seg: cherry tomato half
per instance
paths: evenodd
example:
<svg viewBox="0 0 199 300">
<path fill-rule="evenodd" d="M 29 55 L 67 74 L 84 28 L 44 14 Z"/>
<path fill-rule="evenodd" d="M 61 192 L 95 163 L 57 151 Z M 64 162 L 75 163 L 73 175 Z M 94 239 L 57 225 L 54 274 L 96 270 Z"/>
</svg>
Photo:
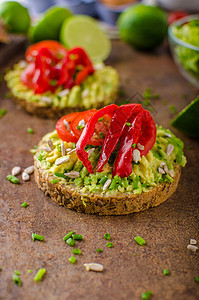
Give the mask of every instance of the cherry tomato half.
<svg viewBox="0 0 199 300">
<path fill-rule="evenodd" d="M 74 135 L 73 131 L 64 124 L 64 119 L 69 125 L 70 128 L 71 123 L 75 117 L 82 113 L 76 112 L 74 113 L 73 113 L 66 115 L 59 119 L 56 125 L 56 130 L 59 138 L 63 141 L 70 142 L 75 142 L 75 144 L 78 140 L 78 138 Z"/>
<path fill-rule="evenodd" d="M 63 58 L 67 54 L 67 50 L 62 44 L 57 41 L 51 40 L 46 40 L 39 42 L 30 46 L 27 50 L 25 56 L 27 62 L 31 62 L 34 61 L 39 52 L 42 48 L 46 48 L 50 51 L 53 56 L 54 59 L 55 57 L 58 61 Z"/>
</svg>

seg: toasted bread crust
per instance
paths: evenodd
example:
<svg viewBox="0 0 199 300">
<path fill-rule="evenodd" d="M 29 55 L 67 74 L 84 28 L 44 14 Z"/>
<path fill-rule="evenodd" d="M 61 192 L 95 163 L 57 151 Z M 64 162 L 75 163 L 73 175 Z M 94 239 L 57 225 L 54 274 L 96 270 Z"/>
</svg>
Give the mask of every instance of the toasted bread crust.
<svg viewBox="0 0 199 300">
<path fill-rule="evenodd" d="M 46 171 L 39 168 L 38 167 L 35 160 L 35 179 L 40 189 L 44 191 L 46 195 L 50 196 L 52 200 L 61 205 L 71 209 L 90 214 L 107 215 L 121 215 L 128 214 L 145 210 L 151 207 L 157 206 L 165 201 L 176 191 L 180 177 L 181 173 L 181 167 L 178 165 L 175 166 L 175 174 L 174 181 L 171 183 L 167 182 L 156 186 L 152 190 L 136 195 L 132 193 L 127 193 L 119 194 L 119 191 L 116 196 L 107 196 L 101 193 L 92 194 L 88 192 L 83 194 L 74 184 L 68 185 L 62 185 L 58 183 L 51 184 L 51 180 L 57 178 L 53 175 L 48 174 Z"/>
</svg>

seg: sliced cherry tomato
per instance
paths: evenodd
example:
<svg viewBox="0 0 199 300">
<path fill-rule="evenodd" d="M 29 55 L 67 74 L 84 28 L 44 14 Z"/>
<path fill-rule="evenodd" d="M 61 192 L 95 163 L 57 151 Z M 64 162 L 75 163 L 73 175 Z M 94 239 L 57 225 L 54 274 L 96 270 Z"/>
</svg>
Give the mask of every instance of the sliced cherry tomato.
<svg viewBox="0 0 199 300">
<path fill-rule="evenodd" d="M 58 61 L 62 59 L 67 54 L 67 50 L 62 44 L 57 41 L 51 40 L 45 40 L 40 42 L 39 42 L 30 46 L 27 50 L 25 56 L 27 62 L 31 62 L 34 61 L 39 52 L 42 48 L 46 48 L 50 51 L 54 58 L 57 58 Z"/>
<path fill-rule="evenodd" d="M 58 136 L 62 141 L 71 142 L 75 142 L 75 144 L 78 140 L 78 138 L 74 135 L 73 131 L 64 124 L 64 119 L 69 125 L 70 128 L 71 123 L 74 119 L 75 118 L 82 113 L 76 112 L 74 113 L 73 113 L 66 115 L 59 119 L 56 125 L 56 128 Z"/>
<path fill-rule="evenodd" d="M 189 15 L 185 12 L 183 11 L 173 11 L 175 12 L 171 12 L 168 16 L 168 23 L 170 26 L 173 22 L 178 20 L 184 17 L 188 16 Z"/>
</svg>

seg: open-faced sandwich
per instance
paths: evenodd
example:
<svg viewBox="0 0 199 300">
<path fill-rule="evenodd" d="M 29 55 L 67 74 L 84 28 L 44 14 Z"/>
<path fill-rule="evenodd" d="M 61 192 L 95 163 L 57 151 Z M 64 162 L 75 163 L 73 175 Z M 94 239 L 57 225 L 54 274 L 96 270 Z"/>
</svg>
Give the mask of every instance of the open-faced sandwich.
<svg viewBox="0 0 199 300">
<path fill-rule="evenodd" d="M 7 72 L 5 79 L 15 101 L 28 112 L 41 117 L 52 118 L 63 115 L 72 111 L 80 111 L 91 108 L 100 108 L 116 100 L 119 83 L 119 79 L 117 71 L 110 66 L 106 66 L 102 63 L 94 65 L 84 50 L 79 47 L 74 48 L 68 51 L 63 45 L 56 41 L 43 41 L 29 47 L 26 52 L 25 59 L 16 64 L 13 69 Z"/>
<path fill-rule="evenodd" d="M 181 168 L 185 166 L 187 160 L 183 154 L 183 142 L 179 139 L 169 130 L 156 125 L 150 113 L 139 104 L 130 104 L 119 106 L 112 104 L 98 110 L 94 109 L 80 113 L 76 112 L 62 117 L 56 124 L 56 130 L 44 136 L 39 145 L 34 158 L 35 170 L 35 179 L 39 187 L 56 202 L 68 208 L 87 213 L 105 215 L 118 215 L 141 211 L 160 204 L 175 192 L 180 178 Z"/>
</svg>

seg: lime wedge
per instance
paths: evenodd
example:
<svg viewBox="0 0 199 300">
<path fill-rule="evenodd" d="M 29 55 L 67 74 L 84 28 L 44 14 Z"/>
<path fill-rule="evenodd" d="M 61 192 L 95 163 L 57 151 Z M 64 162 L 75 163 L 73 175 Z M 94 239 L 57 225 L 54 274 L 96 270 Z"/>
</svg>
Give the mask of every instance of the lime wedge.
<svg viewBox="0 0 199 300">
<path fill-rule="evenodd" d="M 199 96 L 194 100 L 187 106 L 171 121 L 172 122 L 169 124 L 178 129 L 186 134 L 191 137 L 199 137 Z"/>
<path fill-rule="evenodd" d="M 60 41 L 68 48 L 72 48 L 78 46 L 83 47 L 89 55 L 94 62 L 100 62 L 106 59 L 109 55 L 111 51 L 111 43 L 109 39 L 105 33 L 98 25 L 96 21 L 92 18 L 87 16 L 80 15 L 74 16 L 66 20 L 63 24 L 61 28 L 60 37 Z"/>
<path fill-rule="evenodd" d="M 30 38 L 32 42 L 38 42 L 42 40 L 59 40 L 60 29 L 62 24 L 64 20 L 71 16 L 72 14 L 68 9 L 60 7 L 52 7 L 46 11 L 44 15 L 40 18 L 38 22 L 31 27 L 29 31 L 29 38 Z"/>
</svg>

